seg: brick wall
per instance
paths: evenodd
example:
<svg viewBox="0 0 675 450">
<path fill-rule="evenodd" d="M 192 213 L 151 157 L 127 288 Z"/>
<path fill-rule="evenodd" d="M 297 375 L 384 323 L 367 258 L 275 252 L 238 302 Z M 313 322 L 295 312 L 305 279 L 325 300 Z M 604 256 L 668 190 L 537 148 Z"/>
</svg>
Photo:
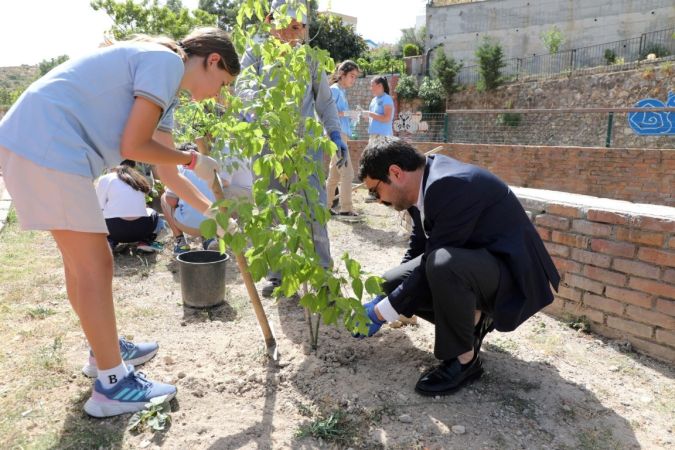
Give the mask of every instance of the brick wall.
<svg viewBox="0 0 675 450">
<path fill-rule="evenodd" d="M 425 152 L 439 145 L 444 145 L 444 153 L 457 159 L 487 168 L 511 185 L 568 192 L 659 205 L 675 206 L 675 150 L 663 149 L 617 149 L 578 147 L 512 146 L 496 145 L 420 143 L 415 143 L 415 148 Z M 349 146 L 354 166 L 358 168 L 358 161 L 367 141 L 350 141 Z"/>
<path fill-rule="evenodd" d="M 675 208 L 662 206 L 631 204 L 626 202 L 572 194 L 523 188 L 513 188 L 535 224 L 562 277 L 561 286 L 554 302 L 546 311 L 560 317 L 587 317 L 594 331 L 611 338 L 626 339 L 637 349 L 657 358 L 671 362 L 675 361 Z"/>
</svg>

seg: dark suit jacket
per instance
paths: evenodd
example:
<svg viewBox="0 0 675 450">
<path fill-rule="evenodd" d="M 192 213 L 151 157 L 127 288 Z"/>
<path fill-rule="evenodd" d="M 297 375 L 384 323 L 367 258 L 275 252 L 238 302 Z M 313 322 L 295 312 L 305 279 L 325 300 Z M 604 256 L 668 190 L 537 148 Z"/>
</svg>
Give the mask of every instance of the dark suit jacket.
<svg viewBox="0 0 675 450">
<path fill-rule="evenodd" d="M 493 317 L 496 328 L 501 331 L 511 331 L 539 310 L 552 302 L 553 296 L 550 284 L 557 290 L 560 277 L 538 234 L 517 198 L 507 185 L 487 170 L 441 155 L 435 155 L 427 158 L 422 185 L 424 206 L 424 225 L 417 207 L 413 206 L 408 211 L 413 218 L 413 228 L 404 262 L 423 254 L 422 263 L 389 296 L 390 303 L 396 311 L 407 316 L 414 314 L 420 299 L 431 296 L 425 273 L 426 256 L 436 249 L 447 248 L 486 249 L 499 260 L 501 275 L 494 306 Z"/>
</svg>

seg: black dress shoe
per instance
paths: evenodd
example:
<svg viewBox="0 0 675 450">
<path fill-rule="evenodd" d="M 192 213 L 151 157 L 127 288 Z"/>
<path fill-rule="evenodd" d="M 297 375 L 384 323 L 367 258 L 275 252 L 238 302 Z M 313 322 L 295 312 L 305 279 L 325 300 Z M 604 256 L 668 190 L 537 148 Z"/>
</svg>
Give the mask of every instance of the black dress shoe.
<svg viewBox="0 0 675 450">
<path fill-rule="evenodd" d="M 415 391 L 420 394 L 426 396 L 446 395 L 454 393 L 463 386 L 481 377 L 483 372 L 481 359 L 476 356 L 472 361 L 463 366 L 456 358 L 449 361 L 444 361 L 438 366 L 424 373 L 418 381 L 415 387 Z"/>
</svg>

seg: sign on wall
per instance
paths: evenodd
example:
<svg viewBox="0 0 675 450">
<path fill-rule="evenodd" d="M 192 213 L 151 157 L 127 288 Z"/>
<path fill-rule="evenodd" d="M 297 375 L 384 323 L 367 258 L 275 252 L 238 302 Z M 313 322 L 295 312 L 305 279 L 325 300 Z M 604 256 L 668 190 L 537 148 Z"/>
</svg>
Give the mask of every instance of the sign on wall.
<svg viewBox="0 0 675 450">
<path fill-rule="evenodd" d="M 404 132 L 413 134 L 419 131 L 428 131 L 429 128 L 427 122 L 422 121 L 422 112 L 417 112 L 413 113 L 407 112 L 402 112 L 398 115 L 398 119 L 393 122 L 393 130 L 397 132 Z"/>
<path fill-rule="evenodd" d="M 675 135 L 675 112 L 652 112 L 647 111 L 643 112 L 634 112 L 628 113 L 628 123 L 635 133 L 641 136 L 662 136 Z M 634 105 L 646 109 L 652 108 L 675 107 L 675 93 L 670 92 L 666 104 L 660 100 L 649 98 L 641 100 Z"/>
</svg>

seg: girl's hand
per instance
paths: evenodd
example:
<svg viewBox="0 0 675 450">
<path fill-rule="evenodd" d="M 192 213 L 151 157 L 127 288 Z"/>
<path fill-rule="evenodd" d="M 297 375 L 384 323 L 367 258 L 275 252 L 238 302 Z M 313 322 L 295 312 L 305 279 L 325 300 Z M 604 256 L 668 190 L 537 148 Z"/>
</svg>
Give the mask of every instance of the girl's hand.
<svg viewBox="0 0 675 450">
<path fill-rule="evenodd" d="M 206 181 L 210 182 L 214 180 L 214 175 L 220 171 L 220 167 L 218 162 L 214 159 L 208 156 L 195 152 L 193 162 L 187 166 L 188 169 L 192 169 L 198 177 Z"/>
</svg>

